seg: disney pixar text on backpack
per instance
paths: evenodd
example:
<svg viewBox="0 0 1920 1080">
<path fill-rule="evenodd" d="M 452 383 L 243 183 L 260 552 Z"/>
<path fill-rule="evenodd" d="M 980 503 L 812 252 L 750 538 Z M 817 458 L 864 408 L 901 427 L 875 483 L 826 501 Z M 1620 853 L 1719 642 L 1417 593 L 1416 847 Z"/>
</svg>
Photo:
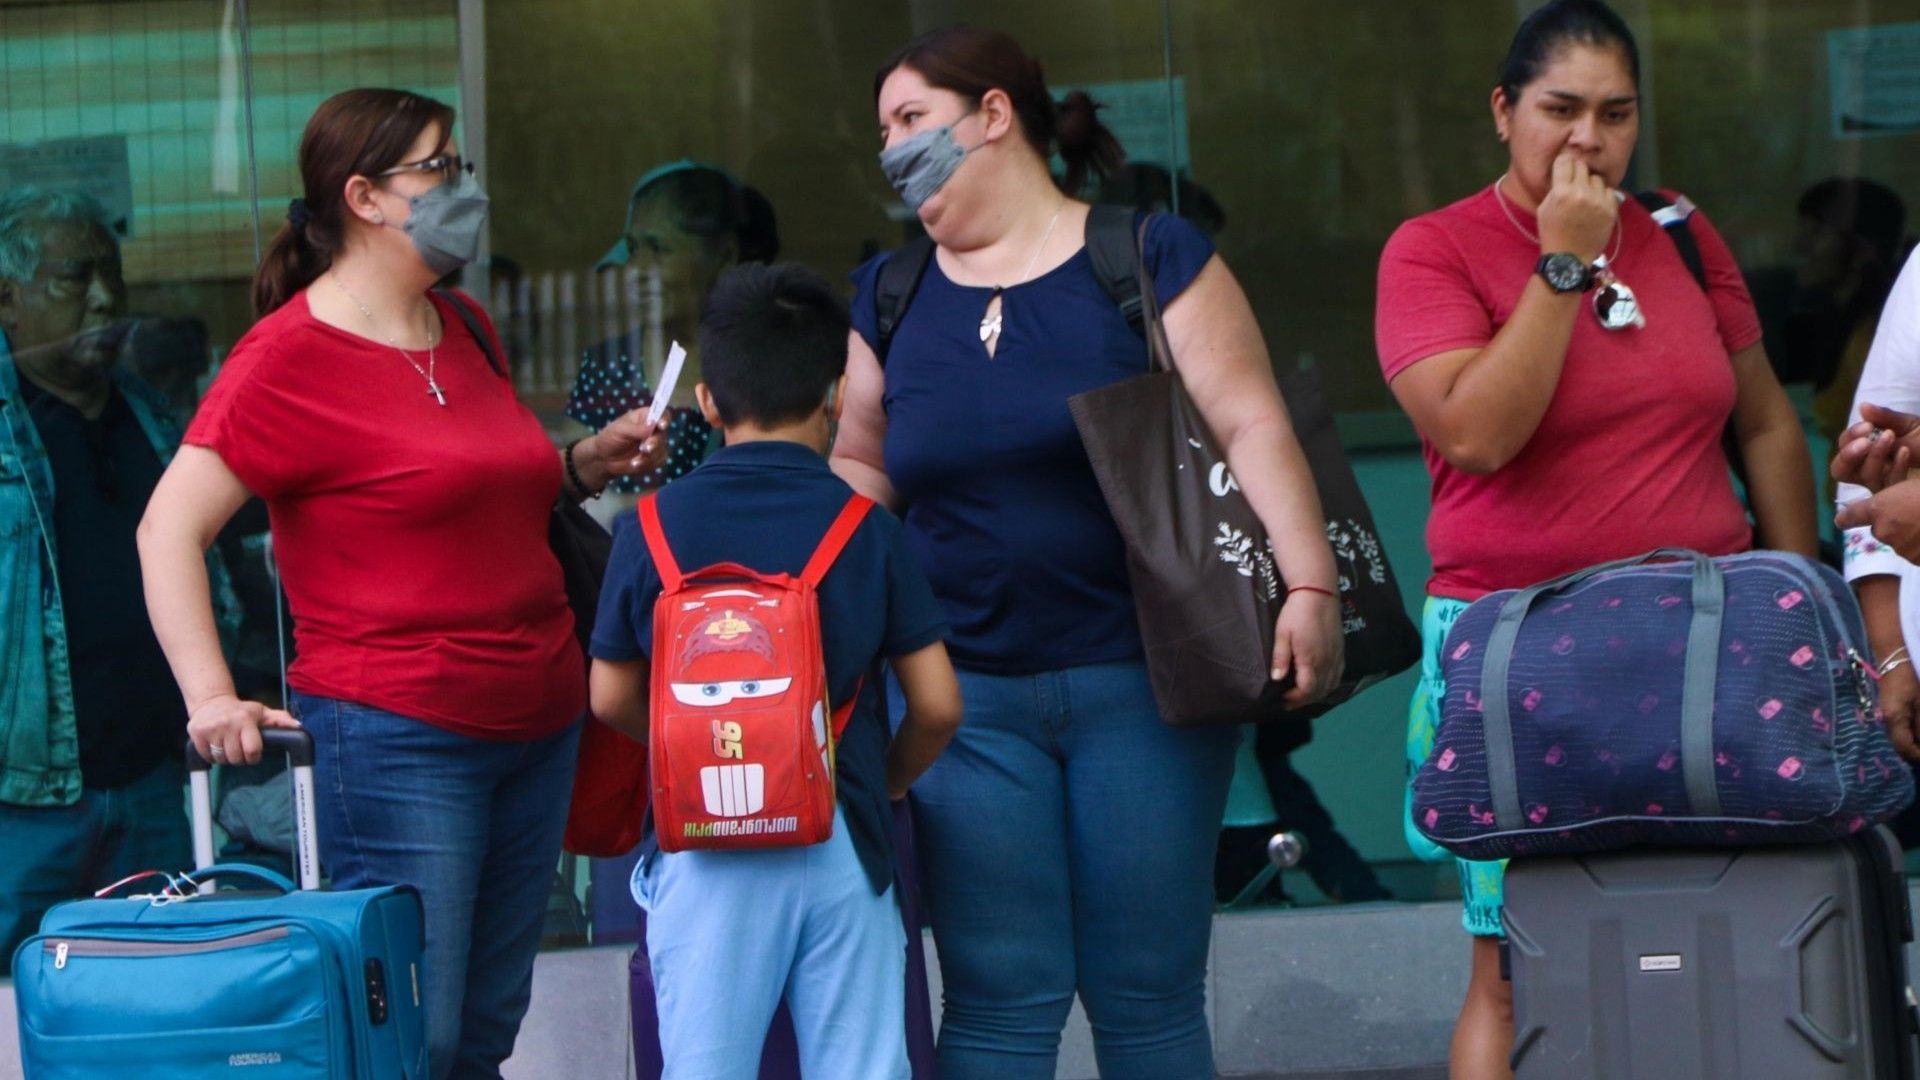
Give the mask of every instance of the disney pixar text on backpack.
<svg viewBox="0 0 1920 1080">
<path fill-rule="evenodd" d="M 654 495 L 639 503 L 642 530 L 664 587 L 655 607 L 651 676 L 649 734 L 654 822 L 660 848 L 669 852 L 695 849 L 736 850 L 816 844 L 831 837 L 835 807 L 834 746 L 849 720 L 859 688 L 837 709 L 830 709 L 817 598 L 820 583 L 873 505 L 870 499 L 852 495 L 799 576 L 763 573 L 737 564 L 716 564 L 683 575 L 667 545 Z"/>
</svg>

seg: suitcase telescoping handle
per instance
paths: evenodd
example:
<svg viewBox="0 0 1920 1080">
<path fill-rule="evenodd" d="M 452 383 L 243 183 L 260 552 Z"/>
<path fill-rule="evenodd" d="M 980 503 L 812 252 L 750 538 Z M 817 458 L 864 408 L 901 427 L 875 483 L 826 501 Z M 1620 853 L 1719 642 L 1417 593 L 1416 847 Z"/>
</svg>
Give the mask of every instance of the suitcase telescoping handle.
<svg viewBox="0 0 1920 1080">
<path fill-rule="evenodd" d="M 294 789 L 295 839 L 295 861 L 299 887 L 304 890 L 318 889 L 320 884 L 316 837 L 317 831 L 313 774 L 314 750 L 312 735 L 303 729 L 283 728 L 261 728 L 266 752 L 279 752 L 287 755 Z M 214 865 L 213 818 L 209 771 L 213 764 L 202 757 L 189 740 L 184 751 L 189 772 L 195 867 L 203 869 Z M 214 888 L 213 880 L 201 881 L 199 892 L 210 895 Z"/>
</svg>

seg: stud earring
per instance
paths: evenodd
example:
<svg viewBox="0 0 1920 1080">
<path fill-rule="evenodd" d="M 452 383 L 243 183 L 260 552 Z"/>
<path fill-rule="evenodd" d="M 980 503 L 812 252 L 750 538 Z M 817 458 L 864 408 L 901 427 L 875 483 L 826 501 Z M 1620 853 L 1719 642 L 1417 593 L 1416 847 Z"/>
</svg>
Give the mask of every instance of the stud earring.
<svg viewBox="0 0 1920 1080">
<path fill-rule="evenodd" d="M 376 212 L 373 218 L 373 222 L 378 225 L 383 225 L 385 220 L 383 214 Z"/>
</svg>

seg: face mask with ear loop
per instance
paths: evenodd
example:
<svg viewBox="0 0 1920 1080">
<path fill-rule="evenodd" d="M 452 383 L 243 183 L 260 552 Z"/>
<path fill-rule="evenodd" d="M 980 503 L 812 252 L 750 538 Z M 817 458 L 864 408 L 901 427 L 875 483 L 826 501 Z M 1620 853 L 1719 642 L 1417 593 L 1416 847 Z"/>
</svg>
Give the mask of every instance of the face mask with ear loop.
<svg viewBox="0 0 1920 1080">
<path fill-rule="evenodd" d="M 461 172 L 456 180 L 443 183 L 409 199 L 409 217 L 399 229 L 407 234 L 424 263 L 438 275 L 443 277 L 468 265 L 478 255 L 480 238 L 487 221 L 490 199 L 471 173 Z"/>
<path fill-rule="evenodd" d="M 960 120 L 952 124 L 918 134 L 880 152 L 879 161 L 882 172 L 910 209 L 916 212 L 949 181 L 967 155 L 980 147 L 961 147 L 954 138 L 953 130 Z"/>
</svg>

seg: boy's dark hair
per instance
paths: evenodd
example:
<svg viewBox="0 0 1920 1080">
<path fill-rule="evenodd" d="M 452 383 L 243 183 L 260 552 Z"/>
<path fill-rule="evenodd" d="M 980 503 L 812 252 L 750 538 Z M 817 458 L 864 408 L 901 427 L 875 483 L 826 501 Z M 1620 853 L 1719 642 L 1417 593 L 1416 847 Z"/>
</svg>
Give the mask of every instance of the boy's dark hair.
<svg viewBox="0 0 1920 1080">
<path fill-rule="evenodd" d="M 829 389 L 845 370 L 850 322 L 848 304 L 822 275 L 797 263 L 741 264 L 722 274 L 703 305 L 699 334 L 701 375 L 725 426 L 748 423 L 767 428 L 804 419 L 821 406 Z"/>
</svg>

